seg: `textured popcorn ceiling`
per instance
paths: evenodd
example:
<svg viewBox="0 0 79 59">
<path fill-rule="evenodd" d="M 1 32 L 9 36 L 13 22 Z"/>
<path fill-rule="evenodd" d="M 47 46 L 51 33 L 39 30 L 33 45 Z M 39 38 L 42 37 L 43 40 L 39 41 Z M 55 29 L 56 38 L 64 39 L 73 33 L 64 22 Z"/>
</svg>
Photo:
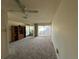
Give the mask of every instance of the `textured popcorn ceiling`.
<svg viewBox="0 0 79 59">
<path fill-rule="evenodd" d="M 20 0 L 22 4 L 23 4 L 27 7 L 26 8 L 30 9 L 34 9 L 39 11 L 39 13 L 28 13 L 28 18 L 26 19 L 23 18 L 24 15 L 20 12 L 8 12 L 8 16 L 10 20 L 18 21 L 16 20 L 20 21 L 21 21 L 21 20 L 25 22 L 36 23 L 50 23 L 53 18 L 54 15 L 57 9 L 60 2 L 60 0 Z M 8 0 L 7 3 L 7 9 L 12 10 L 19 10 L 18 6 L 14 0 Z"/>
</svg>

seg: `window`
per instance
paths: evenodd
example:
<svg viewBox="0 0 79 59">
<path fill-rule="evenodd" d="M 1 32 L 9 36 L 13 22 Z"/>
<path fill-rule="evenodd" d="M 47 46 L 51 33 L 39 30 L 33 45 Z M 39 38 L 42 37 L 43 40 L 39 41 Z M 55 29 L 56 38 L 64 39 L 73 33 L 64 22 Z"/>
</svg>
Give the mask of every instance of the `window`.
<svg viewBox="0 0 79 59">
<path fill-rule="evenodd" d="M 48 24 L 48 26 L 38 26 L 38 36 L 49 36 L 50 34 L 51 28 Z"/>
<path fill-rule="evenodd" d="M 27 25 L 26 28 L 26 36 L 33 36 L 34 27 L 29 25 Z"/>
</svg>

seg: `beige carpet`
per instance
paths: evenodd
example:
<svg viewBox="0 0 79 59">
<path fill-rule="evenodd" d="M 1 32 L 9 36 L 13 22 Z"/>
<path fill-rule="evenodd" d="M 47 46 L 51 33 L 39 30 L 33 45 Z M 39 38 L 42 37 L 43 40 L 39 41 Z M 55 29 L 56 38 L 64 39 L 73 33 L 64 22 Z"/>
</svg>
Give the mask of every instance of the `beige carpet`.
<svg viewBox="0 0 79 59">
<path fill-rule="evenodd" d="M 14 42 L 10 44 L 10 47 L 9 52 L 10 50 L 9 56 L 5 59 L 57 59 L 55 53 L 53 45 L 50 39 L 50 38 L 45 36 L 44 38 L 44 36 L 40 36 L 40 37 L 33 38 L 31 37 L 25 38 L 21 40 Z"/>
</svg>

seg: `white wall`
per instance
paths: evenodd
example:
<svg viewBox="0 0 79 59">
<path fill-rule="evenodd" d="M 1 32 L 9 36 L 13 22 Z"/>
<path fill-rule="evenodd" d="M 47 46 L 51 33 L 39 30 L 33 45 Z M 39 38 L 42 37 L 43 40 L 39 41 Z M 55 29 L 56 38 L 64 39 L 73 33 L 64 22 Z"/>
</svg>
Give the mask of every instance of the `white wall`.
<svg viewBox="0 0 79 59">
<path fill-rule="evenodd" d="M 58 59 L 77 59 L 77 51 L 78 53 L 77 48 L 77 12 L 78 14 L 77 9 L 77 0 L 62 0 L 56 13 L 54 19 L 53 17 L 52 26 L 52 40 L 54 44 L 56 50 L 57 47 L 59 51 L 59 54 Z"/>
</svg>

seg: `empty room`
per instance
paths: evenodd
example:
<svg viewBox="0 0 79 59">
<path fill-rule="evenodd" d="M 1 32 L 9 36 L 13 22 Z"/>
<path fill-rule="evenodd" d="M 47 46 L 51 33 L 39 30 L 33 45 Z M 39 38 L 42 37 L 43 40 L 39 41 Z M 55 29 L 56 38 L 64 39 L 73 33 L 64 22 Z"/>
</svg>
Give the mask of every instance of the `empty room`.
<svg viewBox="0 0 79 59">
<path fill-rule="evenodd" d="M 2 0 L 1 3 L 1 59 L 78 59 L 78 46 L 77 48 L 78 40 L 78 28 L 77 30 L 78 19 L 77 19 L 78 17 L 77 12 L 78 14 L 77 0 Z"/>
</svg>

